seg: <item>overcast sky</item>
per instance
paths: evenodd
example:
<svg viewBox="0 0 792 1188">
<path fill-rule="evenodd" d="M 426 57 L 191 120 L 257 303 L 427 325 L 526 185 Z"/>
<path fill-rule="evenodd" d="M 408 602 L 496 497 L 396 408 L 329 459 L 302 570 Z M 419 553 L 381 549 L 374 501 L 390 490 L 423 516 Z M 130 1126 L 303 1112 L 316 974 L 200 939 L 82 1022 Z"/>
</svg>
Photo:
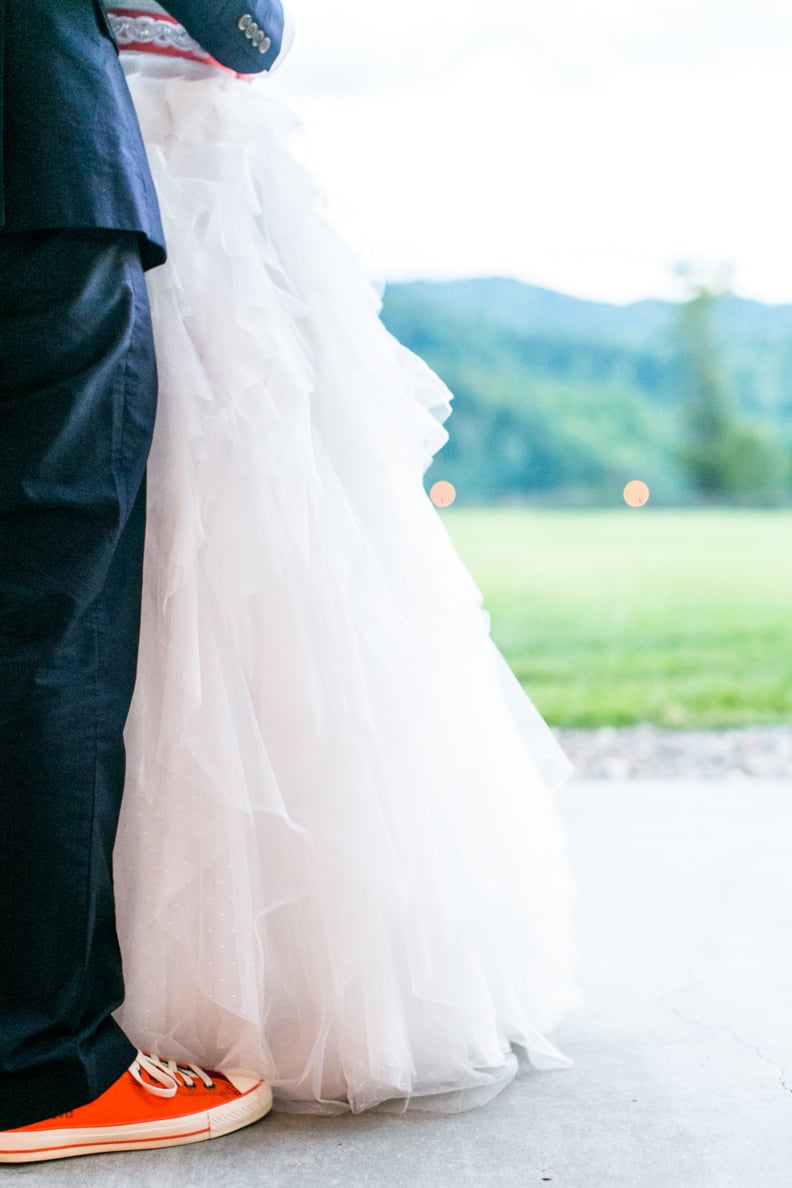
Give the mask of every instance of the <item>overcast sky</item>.
<svg viewBox="0 0 792 1188">
<path fill-rule="evenodd" d="M 297 22 L 295 49 L 268 85 L 304 117 L 306 128 L 301 150 L 336 199 L 347 230 L 361 244 L 374 271 L 388 279 L 505 274 L 587 297 L 618 301 L 677 293 L 673 265 L 683 259 L 731 263 L 735 290 L 762 300 L 792 302 L 792 4 L 787 0 L 557 0 L 550 4 L 527 0 L 404 0 L 386 5 L 380 0 L 288 0 Z"/>
</svg>

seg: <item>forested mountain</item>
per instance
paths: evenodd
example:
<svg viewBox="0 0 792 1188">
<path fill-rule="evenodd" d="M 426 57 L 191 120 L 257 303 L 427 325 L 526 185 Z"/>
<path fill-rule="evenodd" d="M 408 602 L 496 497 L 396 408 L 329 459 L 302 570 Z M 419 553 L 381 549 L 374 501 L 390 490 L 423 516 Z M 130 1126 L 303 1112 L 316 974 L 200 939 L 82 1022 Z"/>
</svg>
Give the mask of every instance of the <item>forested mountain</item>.
<svg viewBox="0 0 792 1188">
<path fill-rule="evenodd" d="M 454 412 L 446 425 L 451 437 L 427 474 L 427 484 L 441 477 L 454 482 L 461 500 L 552 497 L 555 502 L 618 501 L 625 480 L 639 476 L 649 484 L 655 501 L 679 503 L 708 499 L 777 503 L 792 499 L 792 306 L 769 306 L 732 297 L 701 297 L 680 305 L 654 300 L 620 306 L 584 301 L 510 279 L 394 284 L 386 289 L 382 316 L 387 327 L 438 371 L 454 393 Z M 710 450 L 722 474 L 710 488 L 694 463 Z"/>
</svg>

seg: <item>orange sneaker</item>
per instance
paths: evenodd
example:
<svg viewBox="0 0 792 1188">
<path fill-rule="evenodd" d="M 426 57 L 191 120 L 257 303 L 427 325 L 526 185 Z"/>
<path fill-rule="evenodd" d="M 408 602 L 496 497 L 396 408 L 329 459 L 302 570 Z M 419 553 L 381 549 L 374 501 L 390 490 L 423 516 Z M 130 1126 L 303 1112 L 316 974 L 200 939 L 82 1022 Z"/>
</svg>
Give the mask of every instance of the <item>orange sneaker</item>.
<svg viewBox="0 0 792 1188">
<path fill-rule="evenodd" d="M 206 1140 L 235 1131 L 263 1117 L 271 1109 L 272 1091 L 264 1080 L 253 1075 L 231 1072 L 207 1072 L 194 1065 L 180 1065 L 138 1052 L 135 1062 L 112 1086 L 93 1102 L 58 1116 L 19 1128 L 0 1132 L 0 1163 L 34 1162 L 95 1153 L 174 1146 Z"/>
</svg>

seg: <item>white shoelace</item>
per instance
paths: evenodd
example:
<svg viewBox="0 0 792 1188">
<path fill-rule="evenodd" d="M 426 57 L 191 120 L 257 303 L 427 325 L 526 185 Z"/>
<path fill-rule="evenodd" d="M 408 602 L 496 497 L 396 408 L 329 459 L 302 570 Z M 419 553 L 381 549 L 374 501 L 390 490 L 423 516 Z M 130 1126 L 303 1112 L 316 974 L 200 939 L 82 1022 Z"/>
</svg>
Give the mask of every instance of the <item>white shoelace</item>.
<svg viewBox="0 0 792 1188">
<path fill-rule="evenodd" d="M 175 1060 L 164 1060 L 156 1056 L 146 1054 L 138 1049 L 136 1059 L 129 1069 L 134 1079 L 150 1093 L 167 1098 L 174 1097 L 180 1087 L 194 1088 L 197 1080 L 201 1081 L 205 1087 L 211 1089 L 215 1087 L 211 1078 L 204 1070 L 194 1065 L 177 1065 Z M 158 1084 L 152 1084 L 142 1077 L 144 1071 Z"/>
</svg>

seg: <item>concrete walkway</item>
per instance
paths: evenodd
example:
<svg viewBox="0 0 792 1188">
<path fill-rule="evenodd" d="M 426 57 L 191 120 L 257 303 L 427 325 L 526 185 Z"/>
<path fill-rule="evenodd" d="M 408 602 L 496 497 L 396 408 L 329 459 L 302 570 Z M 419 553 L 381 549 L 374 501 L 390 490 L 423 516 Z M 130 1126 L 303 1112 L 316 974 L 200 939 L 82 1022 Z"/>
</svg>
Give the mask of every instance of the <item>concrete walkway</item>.
<svg viewBox="0 0 792 1188">
<path fill-rule="evenodd" d="M 205 1144 L 159 1152 L 97 1156 L 51 1164 L 1 1168 L 1 1184 L 154 1188 L 185 1186 L 332 1188 L 457 1188 L 524 1188 L 545 1183 L 561 1188 L 792 1188 L 792 786 L 787 782 L 739 780 L 724 782 L 572 782 L 559 794 L 578 884 L 577 919 L 586 1006 L 569 1016 L 553 1037 L 577 1063 L 570 1069 L 539 1073 L 526 1066 L 517 1081 L 486 1108 L 455 1116 L 307 1118 L 275 1114 L 240 1134 Z"/>
</svg>

